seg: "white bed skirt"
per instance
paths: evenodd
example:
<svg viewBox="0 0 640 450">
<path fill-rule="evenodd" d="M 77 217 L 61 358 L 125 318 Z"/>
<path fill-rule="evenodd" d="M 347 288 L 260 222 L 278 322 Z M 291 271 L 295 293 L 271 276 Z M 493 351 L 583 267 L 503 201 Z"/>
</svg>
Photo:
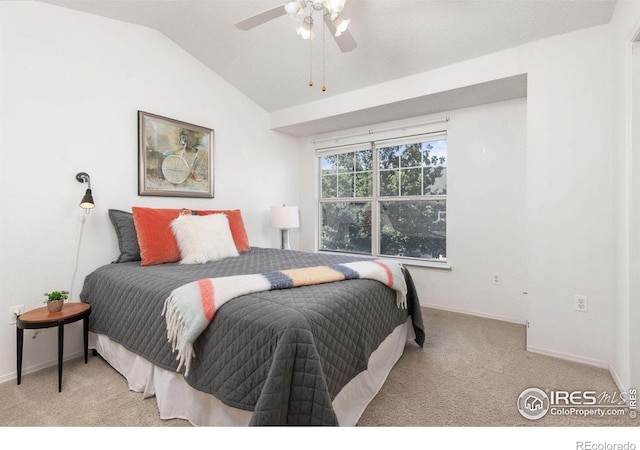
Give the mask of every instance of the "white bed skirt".
<svg viewBox="0 0 640 450">
<path fill-rule="evenodd" d="M 156 397 L 161 419 L 171 419 L 178 418 L 188 420 L 193 426 L 248 426 L 253 412 L 227 406 L 214 396 L 197 390 L 191 387 L 180 373 L 172 372 L 158 367 L 142 357 L 128 350 L 104 335 L 91 333 L 92 346 L 107 362 L 127 379 L 130 389 L 144 394 L 144 398 L 152 396 Z M 415 338 L 410 317 L 406 323 L 398 326 L 371 355 L 367 370 L 359 374 L 343 388 L 333 401 L 333 406 L 340 426 L 355 426 L 370 401 L 376 396 L 394 365 L 403 353 L 407 341 Z"/>
</svg>

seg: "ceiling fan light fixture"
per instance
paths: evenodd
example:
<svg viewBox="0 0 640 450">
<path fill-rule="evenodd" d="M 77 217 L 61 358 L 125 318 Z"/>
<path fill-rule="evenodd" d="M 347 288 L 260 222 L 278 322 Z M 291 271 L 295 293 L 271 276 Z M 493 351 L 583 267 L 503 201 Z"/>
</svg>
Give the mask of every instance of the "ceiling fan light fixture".
<svg viewBox="0 0 640 450">
<path fill-rule="evenodd" d="M 310 39 L 314 39 L 315 35 L 313 31 L 313 22 L 311 17 L 307 17 L 296 29 L 297 34 L 301 36 L 304 40 Z"/>
<path fill-rule="evenodd" d="M 335 12 L 335 14 L 339 14 L 343 9 L 345 5 L 346 1 L 347 0 L 325 0 L 324 3 L 325 8 L 333 15 Z M 331 19 L 334 20 L 336 19 Z"/>
<path fill-rule="evenodd" d="M 336 30 L 334 36 L 338 37 L 345 31 L 346 31 L 350 23 L 350 19 L 340 19 L 340 20 L 336 25 Z"/>
<path fill-rule="evenodd" d="M 294 18 L 300 9 L 300 6 L 297 1 L 290 1 L 285 4 L 285 10 L 288 15 Z"/>
<path fill-rule="evenodd" d="M 342 53 L 350 52 L 358 46 L 348 29 L 351 20 L 340 17 L 347 0 L 285 0 L 279 5 L 235 23 L 236 28 L 245 31 L 252 29 L 259 25 L 287 14 L 296 23 L 295 28 L 297 35 L 304 40 L 308 40 L 309 60 L 309 86 L 313 86 L 312 68 L 313 54 L 313 44 L 311 40 L 315 37 L 314 23 L 313 16 L 320 17 L 320 23 L 322 42 L 322 91 L 326 91 L 325 78 L 325 27 L 329 30 L 329 36 L 333 37 Z"/>
</svg>

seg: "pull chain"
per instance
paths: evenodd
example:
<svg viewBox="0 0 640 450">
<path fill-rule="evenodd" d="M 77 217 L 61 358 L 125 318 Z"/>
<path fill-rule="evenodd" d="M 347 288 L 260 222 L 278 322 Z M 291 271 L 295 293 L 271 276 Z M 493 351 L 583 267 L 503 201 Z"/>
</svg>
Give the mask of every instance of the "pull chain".
<svg viewBox="0 0 640 450">
<path fill-rule="evenodd" d="M 322 29 L 322 41 L 323 39 L 322 46 L 322 83 L 323 81 L 322 87 L 322 91 L 325 92 L 326 91 L 325 80 L 325 28 L 326 28 L 325 24 L 323 24 Z"/>
<path fill-rule="evenodd" d="M 309 13 L 310 22 L 310 26 L 309 47 L 309 87 L 313 86 L 312 73 L 312 42 L 313 22 L 312 13 L 313 15 L 313 9 L 310 9 L 310 15 Z"/>
</svg>

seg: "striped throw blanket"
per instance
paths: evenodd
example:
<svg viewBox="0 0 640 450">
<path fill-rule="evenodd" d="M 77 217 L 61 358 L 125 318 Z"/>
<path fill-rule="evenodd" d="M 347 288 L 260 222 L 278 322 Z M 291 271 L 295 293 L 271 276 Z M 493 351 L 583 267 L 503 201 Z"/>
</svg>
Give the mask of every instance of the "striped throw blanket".
<svg viewBox="0 0 640 450">
<path fill-rule="evenodd" d="M 162 314 L 166 319 L 168 340 L 172 345 L 173 352 L 177 352 L 178 370 L 184 365 L 186 375 L 188 375 L 191 361 L 195 356 L 193 345 L 196 340 L 214 318 L 217 310 L 228 301 L 241 296 L 258 292 L 354 279 L 371 279 L 376 280 L 395 290 L 397 307 L 407 309 L 406 298 L 407 289 L 401 266 L 394 261 L 384 260 L 369 260 L 349 263 L 284 270 L 274 272 L 203 279 L 186 284 L 173 290 L 165 302 Z"/>
</svg>

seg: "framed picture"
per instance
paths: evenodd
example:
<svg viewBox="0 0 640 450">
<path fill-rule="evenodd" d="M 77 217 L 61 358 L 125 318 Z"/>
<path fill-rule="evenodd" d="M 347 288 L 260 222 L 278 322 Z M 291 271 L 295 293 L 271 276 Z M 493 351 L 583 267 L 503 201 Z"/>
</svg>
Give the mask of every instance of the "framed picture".
<svg viewBox="0 0 640 450">
<path fill-rule="evenodd" d="M 139 195 L 160 196 L 197 197 L 214 198 L 213 156 L 214 130 L 145 112 L 138 110 L 139 158 Z"/>
</svg>

